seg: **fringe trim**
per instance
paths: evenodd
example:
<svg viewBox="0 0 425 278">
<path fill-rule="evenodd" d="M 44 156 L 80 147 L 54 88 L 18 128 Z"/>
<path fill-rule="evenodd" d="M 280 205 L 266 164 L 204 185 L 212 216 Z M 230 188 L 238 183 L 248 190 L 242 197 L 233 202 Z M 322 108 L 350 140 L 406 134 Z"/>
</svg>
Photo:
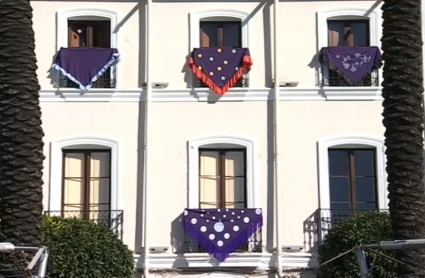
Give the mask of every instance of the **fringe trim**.
<svg viewBox="0 0 425 278">
<path fill-rule="evenodd" d="M 98 79 L 112 66 L 120 61 L 120 54 L 118 53 L 114 53 L 111 58 L 107 63 L 91 80 L 89 84 L 85 85 L 84 85 L 73 76 L 70 74 L 64 69 L 56 63 L 55 62 L 51 67 L 58 71 L 72 81 L 78 85 L 81 90 L 85 91 L 89 90 Z"/>
<path fill-rule="evenodd" d="M 232 87 L 237 83 L 244 73 L 250 71 L 251 67 L 253 63 L 251 58 L 249 55 L 245 55 L 243 58 L 242 64 L 239 69 L 226 84 L 225 86 L 221 87 L 217 86 L 202 70 L 199 70 L 192 57 L 190 58 L 189 65 L 195 75 L 213 91 L 219 95 L 223 95 Z"/>
<path fill-rule="evenodd" d="M 216 245 L 210 240 L 201 232 L 192 225 L 189 221 L 185 221 L 184 224 L 185 231 L 189 234 L 189 236 L 196 240 L 202 248 L 203 248 L 219 262 L 224 262 L 227 258 L 244 244 L 251 237 L 261 229 L 263 224 L 263 220 L 261 216 L 257 221 L 255 221 L 235 238 L 231 239 L 229 244 L 226 245 L 225 248 L 221 248 Z"/>
</svg>

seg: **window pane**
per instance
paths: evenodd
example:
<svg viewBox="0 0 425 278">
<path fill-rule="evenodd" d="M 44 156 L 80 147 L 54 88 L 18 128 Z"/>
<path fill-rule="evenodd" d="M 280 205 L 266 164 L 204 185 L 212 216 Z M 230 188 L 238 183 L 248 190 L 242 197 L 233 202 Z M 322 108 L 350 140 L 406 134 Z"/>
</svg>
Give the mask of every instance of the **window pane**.
<svg viewBox="0 0 425 278">
<path fill-rule="evenodd" d="M 72 210 L 79 211 L 84 210 L 84 177 L 85 172 L 84 169 L 84 153 L 64 153 L 64 190 L 63 203 L 64 210 Z M 70 215 L 73 216 L 78 217 L 78 215 L 72 214 Z"/>
<path fill-rule="evenodd" d="M 331 202 L 349 202 L 350 193 L 349 188 L 349 178 L 347 177 L 330 177 L 330 198 Z"/>
<path fill-rule="evenodd" d="M 370 210 L 374 210 L 378 208 L 377 204 L 376 202 L 372 202 L 370 203 L 357 203 L 356 206 L 357 210 L 361 210 L 361 211 L 365 210 L 366 211 Z"/>
<path fill-rule="evenodd" d="M 203 47 L 218 47 L 218 24 L 214 22 L 202 22 L 200 23 L 201 33 L 201 37 L 200 46 Z"/>
<path fill-rule="evenodd" d="M 375 159 L 373 150 L 361 150 L 357 151 L 354 151 L 355 169 L 355 175 L 358 176 L 375 176 L 375 172 L 374 161 Z"/>
<path fill-rule="evenodd" d="M 368 32 L 369 26 L 368 22 L 364 21 L 354 21 L 350 22 L 350 31 L 354 38 L 354 45 L 352 46 L 369 46 L 369 41 Z"/>
<path fill-rule="evenodd" d="M 231 177 L 226 177 L 226 198 L 225 202 L 227 203 L 226 207 L 230 208 L 234 207 L 234 203 L 239 203 L 244 204 L 245 202 L 245 178 Z"/>
<path fill-rule="evenodd" d="M 244 152 L 240 151 L 230 151 L 225 153 L 225 176 L 229 177 L 238 176 L 245 176 L 245 156 Z"/>
<path fill-rule="evenodd" d="M 357 177 L 355 180 L 356 201 L 359 202 L 375 202 L 376 200 L 375 181 L 373 177 Z"/>
<path fill-rule="evenodd" d="M 328 21 L 328 31 L 329 29 L 328 38 L 328 46 L 345 46 L 345 40 L 344 36 L 345 30 L 343 21 Z"/>
<path fill-rule="evenodd" d="M 349 164 L 348 157 L 349 159 L 348 151 L 346 150 L 329 150 L 329 174 L 332 176 L 348 176 L 349 172 L 348 170 L 349 168 Z"/>
<path fill-rule="evenodd" d="M 237 22 L 231 23 L 223 23 L 223 47 L 241 47 L 241 23 Z"/>
<path fill-rule="evenodd" d="M 200 154 L 200 204 L 201 208 L 218 208 L 220 200 L 220 177 L 219 152 L 215 151 L 201 151 Z"/>
</svg>

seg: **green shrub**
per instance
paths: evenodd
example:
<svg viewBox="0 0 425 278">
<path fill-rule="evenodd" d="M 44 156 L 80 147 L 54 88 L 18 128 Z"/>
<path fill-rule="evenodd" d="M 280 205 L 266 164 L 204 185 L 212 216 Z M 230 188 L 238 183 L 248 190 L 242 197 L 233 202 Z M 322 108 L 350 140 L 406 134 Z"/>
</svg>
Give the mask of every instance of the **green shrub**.
<svg viewBox="0 0 425 278">
<path fill-rule="evenodd" d="M 123 278 L 134 277 L 133 253 L 114 234 L 108 227 L 86 220 L 71 218 L 45 217 L 42 222 L 43 244 L 48 247 L 51 253 L 51 269 L 48 275 L 49 278 Z"/>
<path fill-rule="evenodd" d="M 378 212 L 366 212 L 358 214 L 339 223 L 329 231 L 323 243 L 319 248 L 319 262 L 321 264 L 337 256 L 361 243 L 368 244 L 386 240 L 393 240 L 390 216 L 388 213 Z M 350 253 L 319 268 L 317 278 L 355 278 L 361 277 L 355 252 Z M 371 252 L 366 253 L 369 269 L 376 256 L 375 263 L 371 272 L 371 278 L 396 278 L 395 271 L 396 263 L 381 256 L 378 256 Z M 386 252 L 385 254 L 393 257 L 393 252 Z"/>
</svg>

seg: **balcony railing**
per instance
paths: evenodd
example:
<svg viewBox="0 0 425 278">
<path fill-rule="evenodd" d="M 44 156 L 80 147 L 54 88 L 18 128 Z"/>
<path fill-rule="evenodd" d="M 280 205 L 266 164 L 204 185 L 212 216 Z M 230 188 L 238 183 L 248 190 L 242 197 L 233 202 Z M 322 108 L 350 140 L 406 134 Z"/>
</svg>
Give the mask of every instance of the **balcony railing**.
<svg viewBox="0 0 425 278">
<path fill-rule="evenodd" d="M 312 251 L 314 251 L 317 247 L 321 245 L 323 241 L 329 230 L 343 220 L 358 213 L 374 211 L 385 211 L 387 210 L 374 209 L 376 210 L 344 209 L 318 209 L 304 221 L 304 234 L 306 249 Z"/>
<path fill-rule="evenodd" d="M 322 69 L 321 86 L 326 86 L 337 87 L 341 86 L 348 87 L 366 86 L 364 87 L 371 86 L 379 86 L 378 77 L 378 72 L 379 71 L 375 70 L 366 76 L 360 83 L 355 85 L 351 84 L 350 84 L 339 74 L 335 71 L 329 68 L 328 64 L 323 64 Z"/>
<path fill-rule="evenodd" d="M 115 79 L 111 77 L 113 75 L 109 72 L 105 72 L 105 74 L 99 77 L 99 79 L 93 84 L 92 88 L 102 88 L 107 89 L 116 88 Z M 79 88 L 79 86 L 75 83 L 67 78 L 66 76 L 60 75 L 58 83 L 58 87 L 61 88 Z"/>
<path fill-rule="evenodd" d="M 74 210 L 63 210 L 61 211 L 45 211 L 45 216 L 54 216 L 66 218 L 72 218 L 87 219 L 92 221 L 96 223 L 103 224 L 109 227 L 118 237 L 118 238 L 122 239 L 123 231 L 123 210 L 92 210 L 88 211 Z"/>
<path fill-rule="evenodd" d="M 247 74 L 244 74 L 234 86 L 235 87 L 248 87 L 249 85 L 249 79 Z M 208 86 L 195 76 L 193 78 L 193 87 L 198 88 L 208 88 Z"/>
<path fill-rule="evenodd" d="M 243 246 L 236 251 L 235 250 L 236 253 L 247 252 L 262 252 L 262 231 L 260 230 L 252 236 L 247 240 Z M 196 240 L 192 239 L 188 234 L 185 234 L 185 239 L 183 251 L 185 253 L 205 253 L 206 251 L 198 244 Z"/>
</svg>

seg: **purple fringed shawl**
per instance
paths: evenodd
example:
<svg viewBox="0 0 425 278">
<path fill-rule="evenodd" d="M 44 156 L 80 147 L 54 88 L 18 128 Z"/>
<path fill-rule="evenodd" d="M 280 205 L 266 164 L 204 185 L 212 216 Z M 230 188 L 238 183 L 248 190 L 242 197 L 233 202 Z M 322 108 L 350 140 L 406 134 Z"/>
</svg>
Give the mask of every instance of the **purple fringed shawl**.
<svg viewBox="0 0 425 278">
<path fill-rule="evenodd" d="M 186 209 L 184 212 L 184 227 L 186 232 L 199 243 L 199 245 L 221 263 L 232 253 L 238 249 L 263 226 L 262 209 Z"/>
</svg>

